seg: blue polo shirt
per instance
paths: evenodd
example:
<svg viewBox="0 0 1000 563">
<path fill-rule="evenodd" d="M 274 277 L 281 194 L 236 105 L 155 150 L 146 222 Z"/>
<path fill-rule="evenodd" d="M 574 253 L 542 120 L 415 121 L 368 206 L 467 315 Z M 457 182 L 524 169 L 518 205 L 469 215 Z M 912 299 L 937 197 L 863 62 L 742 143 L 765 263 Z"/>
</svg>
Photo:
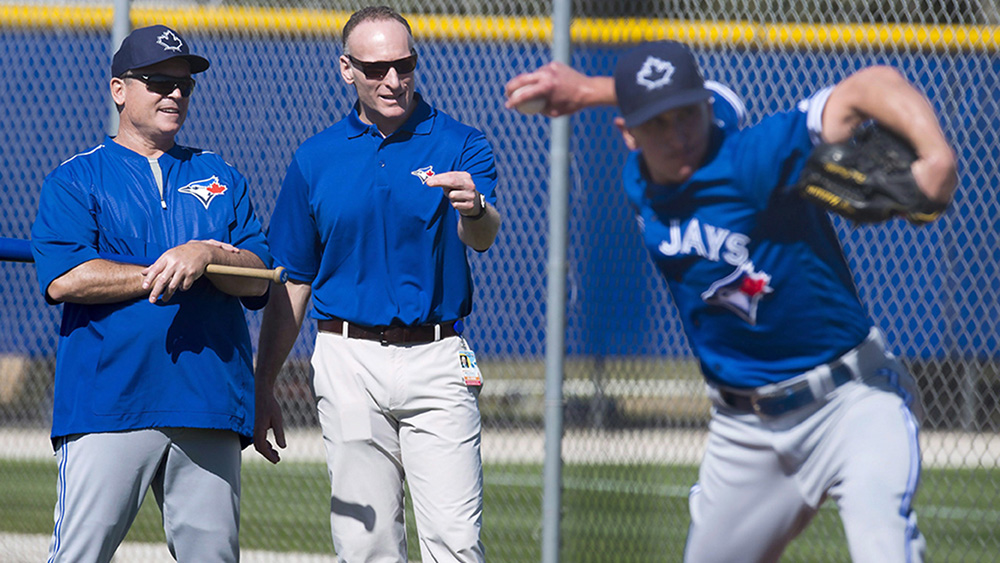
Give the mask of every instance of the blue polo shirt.
<svg viewBox="0 0 1000 563">
<path fill-rule="evenodd" d="M 366 326 L 409 325 L 455 320 L 471 312 L 473 286 L 465 246 L 457 235 L 459 215 L 440 188 L 424 185 L 427 175 L 452 171 L 466 171 L 489 202 L 494 203 L 497 178 L 492 149 L 482 133 L 431 107 L 417 94 L 412 115 L 396 132 L 384 138 L 375 126 L 362 123 L 355 110 L 335 124 L 304 142 L 297 150 L 288 169 L 269 227 L 268 238 L 276 264 L 286 267 L 292 279 L 312 284 L 312 317 L 319 319 L 337 317 Z"/>
<path fill-rule="evenodd" d="M 228 429 L 241 434 L 247 443 L 253 432 L 254 411 L 251 343 L 240 299 L 221 292 L 203 277 L 187 291 L 177 292 L 168 302 L 152 304 L 143 298 L 98 305 L 64 303 L 56 366 L 52 438 L 73 434 L 161 427 Z M 267 265 L 271 258 L 250 199 L 245 178 L 216 154 L 177 145 L 155 160 L 163 179 L 162 197 L 150 160 L 106 138 L 104 143 L 61 164 L 44 180 L 37 216 L 32 229 L 32 250 L 41 291 L 45 292 L 52 281 L 71 269 L 104 253 L 154 258 L 173 247 L 195 239 L 215 239 L 254 253 Z"/>
<path fill-rule="evenodd" d="M 692 349 L 701 361 L 703 373 L 710 382 L 741 388 L 755 387 L 787 379 L 834 359 L 862 342 L 873 324 L 859 300 L 837 236 L 827 213 L 786 188 L 795 183 L 818 135 L 827 89 L 790 111 L 776 114 L 749 128 L 713 127 L 711 146 L 705 162 L 686 183 L 658 186 L 648 179 L 640 153 L 630 155 L 624 171 L 624 187 L 637 212 L 647 250 L 669 286 Z"/>
</svg>

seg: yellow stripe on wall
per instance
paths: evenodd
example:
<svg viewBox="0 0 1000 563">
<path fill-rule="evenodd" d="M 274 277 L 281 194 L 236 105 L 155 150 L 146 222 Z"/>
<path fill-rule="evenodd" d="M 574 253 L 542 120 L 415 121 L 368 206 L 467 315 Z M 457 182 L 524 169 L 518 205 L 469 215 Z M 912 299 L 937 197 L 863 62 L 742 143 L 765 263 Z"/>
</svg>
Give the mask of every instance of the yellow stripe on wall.
<svg viewBox="0 0 1000 563">
<path fill-rule="evenodd" d="M 574 42 L 592 44 L 619 44 L 661 39 L 674 39 L 702 45 L 743 45 L 808 48 L 853 48 L 876 44 L 908 49 L 995 51 L 1000 47 L 1000 26 L 919 25 L 897 24 L 834 24 L 820 25 L 789 23 L 759 24 L 731 21 L 688 21 L 653 19 L 584 19 L 574 20 L 571 31 Z M 139 27 L 160 23 L 186 31 L 207 30 L 237 34 L 273 34 L 338 36 L 349 16 L 349 12 L 236 7 L 194 7 L 182 9 L 155 9 L 135 7 L 131 14 L 133 25 Z M 415 35 L 422 39 L 550 42 L 551 38 L 551 19 L 542 17 L 407 15 Z M 0 5 L 0 26 L 35 28 L 109 28 L 112 20 L 112 7 L 80 7 L 29 5 Z"/>
</svg>

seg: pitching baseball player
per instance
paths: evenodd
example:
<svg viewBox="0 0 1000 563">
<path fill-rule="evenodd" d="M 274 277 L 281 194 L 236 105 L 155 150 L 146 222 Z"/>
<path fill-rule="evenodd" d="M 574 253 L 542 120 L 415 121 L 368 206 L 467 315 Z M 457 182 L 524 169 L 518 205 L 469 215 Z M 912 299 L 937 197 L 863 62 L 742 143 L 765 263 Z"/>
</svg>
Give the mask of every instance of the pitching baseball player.
<svg viewBox="0 0 1000 563">
<path fill-rule="evenodd" d="M 837 237 L 826 213 L 790 190 L 816 142 L 848 140 L 856 126 L 871 117 L 911 141 L 919 157 L 911 168 L 920 188 L 932 201 L 947 202 L 957 185 L 955 159 L 928 101 L 897 72 L 887 67 L 868 67 L 751 127 L 737 130 L 713 125 L 710 97 L 690 50 L 675 41 L 644 44 L 620 57 L 613 79 L 586 77 L 562 65 L 550 65 L 508 83 L 511 108 L 527 97 L 545 97 L 550 116 L 616 100 L 623 116 L 615 119 L 631 152 L 622 181 L 635 210 L 649 253 L 667 281 L 693 349 L 700 360 L 714 406 L 707 449 L 690 501 L 691 525 L 684 556 L 687 562 L 776 562 L 789 542 L 806 526 L 826 498 L 836 501 L 855 562 L 921 561 L 924 543 L 911 505 L 920 473 L 917 431 L 921 411 L 914 381 L 892 356 L 858 298 Z"/>
<path fill-rule="evenodd" d="M 252 348 L 239 296 L 258 296 L 266 293 L 267 281 L 203 274 L 208 263 L 261 268 L 271 259 L 243 177 L 216 154 L 175 144 L 174 138 L 184 122 L 195 82 L 191 75 L 208 69 L 209 61 L 191 53 L 187 42 L 174 30 L 159 25 L 133 30 L 114 56 L 109 90 L 120 111 L 119 135 L 65 161 L 45 179 L 32 232 L 32 249 L 40 285 L 49 303 L 64 303 L 56 366 L 52 437 L 59 465 L 57 502 L 49 562 L 109 562 L 137 513 L 148 488 L 152 488 L 162 513 L 168 548 L 178 561 L 238 561 L 240 451 L 252 438 L 253 413 Z M 148 268 L 100 258 L 98 253 L 158 257 Z"/>
<path fill-rule="evenodd" d="M 483 505 L 478 390 L 482 382 L 473 351 L 461 335 L 463 319 L 472 309 L 472 284 L 466 249 L 487 250 L 497 235 L 501 217 L 493 206 L 497 178 L 491 149 L 483 134 L 430 106 L 414 89 L 417 57 L 407 21 L 387 7 L 374 7 L 355 12 L 343 28 L 342 79 L 355 88 L 359 101 L 345 118 L 301 144 L 289 166 L 270 224 L 269 237 L 276 262 L 288 269 L 291 281 L 286 288 L 275 287 L 263 318 L 257 366 L 257 420 L 254 447 L 273 463 L 280 458 L 266 438 L 271 428 L 278 446 L 284 447 L 283 425 L 273 390 L 274 380 L 298 333 L 310 299 L 318 328 L 313 359 L 314 382 L 332 486 L 331 519 L 333 542 L 340 561 L 405 561 L 407 557 L 403 499 L 404 473 L 412 496 L 423 561 L 483 562 L 485 549 L 480 538 Z"/>
</svg>

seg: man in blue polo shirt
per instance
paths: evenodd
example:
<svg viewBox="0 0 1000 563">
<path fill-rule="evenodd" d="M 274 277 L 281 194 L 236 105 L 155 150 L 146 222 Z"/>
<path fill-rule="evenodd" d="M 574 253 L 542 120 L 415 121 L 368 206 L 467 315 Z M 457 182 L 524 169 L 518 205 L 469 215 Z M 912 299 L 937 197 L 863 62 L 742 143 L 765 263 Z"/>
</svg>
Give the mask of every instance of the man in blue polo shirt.
<svg viewBox="0 0 1000 563">
<path fill-rule="evenodd" d="M 191 75 L 207 70 L 209 61 L 192 53 L 180 34 L 160 24 L 135 30 L 123 42 L 113 60 L 109 91 L 121 114 L 118 135 L 64 162 L 45 179 L 32 235 L 32 250 L 42 291 L 50 303 L 64 303 L 56 368 L 52 437 L 59 463 L 58 496 L 49 562 L 109 562 L 129 528 L 150 486 L 162 511 L 168 547 L 178 561 L 238 561 L 240 450 L 251 440 L 253 420 L 252 350 L 240 297 L 264 295 L 268 282 L 205 273 L 208 263 L 263 268 L 270 257 L 260 223 L 255 216 L 244 177 L 214 153 L 177 145 L 174 140 L 185 120 L 195 82 Z M 154 262 L 148 268 L 131 264 L 147 257 Z M 122 255 L 121 262 L 105 257 Z"/>
<path fill-rule="evenodd" d="M 406 561 L 403 491 L 405 473 L 413 501 L 423 561 L 484 561 L 484 549 L 480 537 L 483 504 L 478 389 L 483 382 L 472 351 L 461 334 L 463 318 L 472 311 L 472 283 L 466 248 L 484 251 L 492 245 L 501 222 L 494 203 L 496 175 L 491 148 L 482 133 L 431 107 L 414 89 L 417 56 L 407 21 L 388 7 L 374 7 L 355 12 L 343 28 L 342 78 L 356 89 L 359 100 L 347 117 L 303 143 L 291 161 L 271 220 L 269 238 L 276 263 L 288 269 L 291 280 L 287 287 L 275 287 L 263 318 L 256 375 L 258 408 L 254 447 L 273 463 L 280 458 L 266 438 L 270 428 L 279 447 L 285 447 L 281 414 L 273 393 L 274 380 L 297 336 L 310 299 L 319 330 L 313 355 L 314 381 L 332 485 L 331 526 L 335 548 L 341 561 Z"/>
</svg>

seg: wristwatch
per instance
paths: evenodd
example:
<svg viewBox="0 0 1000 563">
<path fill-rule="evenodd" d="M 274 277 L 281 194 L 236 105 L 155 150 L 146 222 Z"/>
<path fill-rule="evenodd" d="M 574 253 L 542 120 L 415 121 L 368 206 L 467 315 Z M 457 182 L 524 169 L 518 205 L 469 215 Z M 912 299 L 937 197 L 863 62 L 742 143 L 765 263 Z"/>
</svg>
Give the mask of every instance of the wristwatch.
<svg viewBox="0 0 1000 563">
<path fill-rule="evenodd" d="M 475 215 L 462 215 L 467 219 L 473 221 L 481 219 L 486 214 L 487 210 L 487 204 L 486 199 L 484 194 L 480 193 L 478 195 L 481 208 L 479 212 Z"/>
</svg>

